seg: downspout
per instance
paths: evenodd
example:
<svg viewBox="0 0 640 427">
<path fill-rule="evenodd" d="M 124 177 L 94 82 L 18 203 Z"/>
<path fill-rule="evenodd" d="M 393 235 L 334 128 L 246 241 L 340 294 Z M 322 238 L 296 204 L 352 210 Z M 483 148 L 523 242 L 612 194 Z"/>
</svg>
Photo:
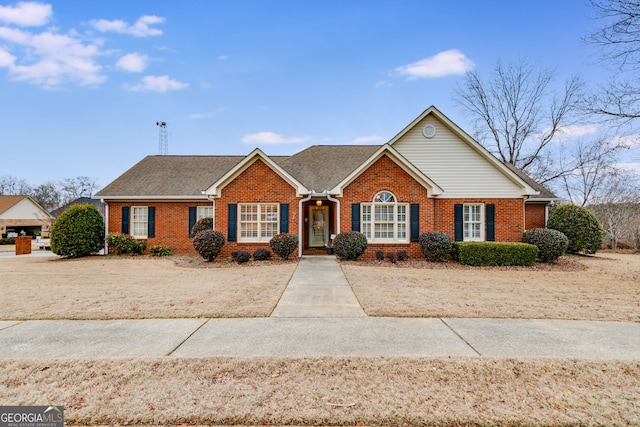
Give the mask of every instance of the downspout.
<svg viewBox="0 0 640 427">
<path fill-rule="evenodd" d="M 302 257 L 303 235 L 303 224 L 304 214 L 302 210 L 303 203 L 309 201 L 313 194 L 312 190 L 307 197 L 300 199 L 299 203 L 299 207 L 298 214 L 299 221 L 298 230 L 299 228 L 298 237 L 298 258 Z"/>
<path fill-rule="evenodd" d="M 109 207 L 108 203 L 105 203 L 104 199 L 100 199 L 100 202 L 103 203 L 104 207 L 104 217 L 105 231 L 104 250 L 104 254 L 108 256 L 108 248 L 107 239 L 109 232 L 108 226 L 109 222 Z"/>
<path fill-rule="evenodd" d="M 329 201 L 336 203 L 336 211 L 337 215 L 336 228 L 336 235 L 340 233 L 341 231 L 341 226 L 340 217 L 341 219 L 340 203 L 339 199 L 333 198 L 329 193 L 327 189 L 326 191 L 326 196 Z"/>
</svg>

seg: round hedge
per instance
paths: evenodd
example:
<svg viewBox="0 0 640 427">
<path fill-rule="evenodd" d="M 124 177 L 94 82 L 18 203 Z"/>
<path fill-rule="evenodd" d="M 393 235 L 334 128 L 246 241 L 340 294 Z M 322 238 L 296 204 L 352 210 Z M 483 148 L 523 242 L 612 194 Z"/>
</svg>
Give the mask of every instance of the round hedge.
<svg viewBox="0 0 640 427">
<path fill-rule="evenodd" d="M 219 254 L 225 242 L 225 236 L 220 232 L 212 229 L 210 230 L 202 230 L 197 233 L 192 240 L 193 245 L 196 250 L 203 258 L 209 262 L 212 262 Z"/>
<path fill-rule="evenodd" d="M 594 254 L 602 247 L 603 241 L 603 230 L 595 216 L 588 209 L 576 205 L 569 204 L 557 206 L 551 212 L 547 224 L 547 228 L 562 232 L 569 239 L 569 243 L 566 252 L 572 254 L 583 252 L 587 254 Z"/>
<path fill-rule="evenodd" d="M 451 252 L 452 245 L 450 236 L 442 232 L 427 232 L 420 234 L 419 239 L 421 249 L 426 259 L 433 262 L 439 262 L 447 260 Z"/>
<path fill-rule="evenodd" d="M 565 253 L 569 243 L 569 239 L 561 232 L 556 230 L 543 228 L 538 228 L 534 229 L 528 230 L 523 234 L 522 242 L 532 244 L 538 247 L 538 253 L 537 258 L 544 262 L 548 262 L 548 263 L 557 261 L 562 254 Z"/>
<path fill-rule="evenodd" d="M 333 246 L 334 252 L 338 258 L 346 260 L 354 260 L 361 256 L 366 250 L 368 245 L 366 237 L 362 233 L 353 231 L 340 233 L 333 239 Z"/>
<path fill-rule="evenodd" d="M 190 232 L 189 238 L 193 239 L 198 232 L 204 230 L 212 230 L 213 228 L 213 218 L 202 218 L 195 223 Z"/>
<path fill-rule="evenodd" d="M 297 247 L 298 243 L 298 236 L 293 234 L 281 233 L 276 235 L 270 240 L 269 244 L 273 252 L 280 257 L 286 260 L 294 252 Z"/>
<path fill-rule="evenodd" d="M 105 231 L 103 217 L 95 206 L 88 204 L 83 205 L 73 205 L 59 216 L 54 223 L 51 230 L 51 237 L 50 244 L 52 253 L 68 258 L 75 258 L 87 256 L 98 252 L 104 248 L 105 236 Z"/>
</svg>

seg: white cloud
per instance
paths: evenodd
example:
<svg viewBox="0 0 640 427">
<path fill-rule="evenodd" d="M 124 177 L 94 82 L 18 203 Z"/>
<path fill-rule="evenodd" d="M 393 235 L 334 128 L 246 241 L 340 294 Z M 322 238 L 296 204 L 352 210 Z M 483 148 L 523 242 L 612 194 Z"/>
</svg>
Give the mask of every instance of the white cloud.
<svg viewBox="0 0 640 427">
<path fill-rule="evenodd" d="M 599 129 L 596 125 L 588 124 L 590 125 L 572 126 L 565 126 L 557 130 L 556 136 L 565 139 L 590 135 L 597 133 Z"/>
<path fill-rule="evenodd" d="M 365 136 L 356 138 L 349 144 L 354 145 L 367 145 L 371 144 L 376 145 L 383 142 L 384 138 L 380 136 L 376 135 L 372 135 L 368 136 Z"/>
<path fill-rule="evenodd" d="M 101 66 L 94 60 L 100 53 L 96 45 L 84 43 L 74 35 L 67 35 L 54 33 L 47 31 L 37 34 L 6 28 L 0 28 L 0 38 L 12 43 L 16 49 L 23 49 L 24 55 L 22 63 L 9 51 L 5 49 L 0 65 L 8 68 L 11 79 L 41 85 L 50 88 L 72 81 L 84 85 L 100 84 L 107 78 L 101 74 Z"/>
<path fill-rule="evenodd" d="M 385 81 L 379 81 L 375 84 L 375 88 L 387 87 L 391 87 L 392 85 L 392 83 Z"/>
<path fill-rule="evenodd" d="M 150 75 L 142 78 L 141 82 L 134 86 L 128 87 L 129 91 L 151 91 L 165 93 L 169 91 L 185 89 L 190 85 L 170 78 L 166 75 L 160 76 L 154 76 Z"/>
<path fill-rule="evenodd" d="M 242 138 L 242 142 L 246 144 L 258 145 L 263 144 L 273 145 L 286 144 L 292 144 L 305 142 L 310 138 L 306 137 L 285 137 L 279 134 L 271 132 L 260 132 L 256 133 L 247 135 Z"/>
<path fill-rule="evenodd" d="M 16 58 L 8 52 L 0 48 L 0 67 L 11 67 L 14 63 Z"/>
<path fill-rule="evenodd" d="M 455 49 L 439 52 L 434 56 L 406 65 L 396 68 L 395 71 L 401 75 L 406 76 L 410 80 L 422 78 L 433 78 L 442 77 L 454 74 L 463 74 L 473 69 L 474 63 L 461 52 Z"/>
<path fill-rule="evenodd" d="M 133 72 L 142 72 L 147 66 L 148 60 L 148 56 L 143 54 L 135 53 L 130 53 L 125 55 L 118 59 L 116 63 L 116 67 L 124 71 Z"/>
<path fill-rule="evenodd" d="M 41 26 L 47 23 L 52 14 L 52 9 L 51 5 L 34 2 L 18 2 L 15 7 L 9 6 L 0 6 L 0 21 L 10 24 L 21 26 Z"/>
<path fill-rule="evenodd" d="M 139 18 L 133 25 L 129 25 L 127 22 L 120 20 L 110 20 L 100 19 L 90 21 L 91 25 L 97 30 L 101 32 L 114 32 L 123 34 L 127 34 L 139 37 L 157 36 L 162 34 L 161 30 L 149 27 L 155 24 L 159 24 L 165 21 L 165 18 L 152 15 L 146 15 Z"/>
<path fill-rule="evenodd" d="M 636 147 L 640 147 L 640 135 L 634 134 L 635 135 L 630 135 L 616 136 L 609 138 L 608 141 L 611 145 L 620 145 L 631 149 Z"/>
</svg>

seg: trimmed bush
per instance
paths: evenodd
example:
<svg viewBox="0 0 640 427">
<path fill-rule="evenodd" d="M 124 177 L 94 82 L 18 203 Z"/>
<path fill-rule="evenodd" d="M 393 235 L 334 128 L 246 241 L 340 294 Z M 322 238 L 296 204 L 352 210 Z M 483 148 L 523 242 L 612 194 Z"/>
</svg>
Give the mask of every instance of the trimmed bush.
<svg viewBox="0 0 640 427">
<path fill-rule="evenodd" d="M 538 248 L 534 245 L 523 243 L 507 243 L 485 242 L 457 242 L 456 247 L 457 248 L 459 263 L 474 266 L 532 266 L 537 258 Z"/>
<path fill-rule="evenodd" d="M 99 252 L 104 246 L 104 224 L 103 217 L 95 206 L 89 204 L 72 206 L 64 212 L 57 218 L 52 227 L 50 244 L 52 253 L 68 258 L 75 258 L 87 256 Z"/>
<path fill-rule="evenodd" d="M 398 259 L 397 254 L 396 252 L 390 252 L 386 254 L 386 259 L 390 262 L 394 264 L 396 264 Z"/>
<path fill-rule="evenodd" d="M 14 245 L 15 243 L 15 238 L 0 238 L 0 245 Z"/>
<path fill-rule="evenodd" d="M 290 255 L 294 252 L 297 247 L 298 243 L 298 239 L 297 235 L 284 233 L 280 233 L 272 238 L 269 243 L 271 248 L 274 253 L 283 259 L 287 260 Z"/>
<path fill-rule="evenodd" d="M 406 250 L 399 250 L 398 249 L 397 254 L 398 261 L 404 261 L 408 260 L 409 256 Z"/>
<path fill-rule="evenodd" d="M 195 223 L 190 232 L 189 237 L 189 238 L 193 239 L 198 232 L 204 230 L 213 230 L 213 218 L 202 218 Z"/>
<path fill-rule="evenodd" d="M 523 235 L 523 243 L 533 244 L 538 247 L 538 253 L 537 257 L 543 262 L 548 262 L 548 263 L 557 261 L 567 249 L 569 242 L 568 238 L 561 231 L 543 228 L 537 228 L 535 229 L 527 230 Z"/>
<path fill-rule="evenodd" d="M 575 205 L 560 205 L 553 209 L 550 214 L 547 224 L 547 228 L 560 231 L 568 238 L 569 242 L 566 252 L 572 254 L 583 252 L 587 254 L 595 254 L 602 247 L 604 235 L 601 225 L 593 214 L 587 209 L 583 207 Z"/>
<path fill-rule="evenodd" d="M 385 258 L 385 254 L 383 250 L 377 250 L 376 253 L 376 260 L 381 261 L 383 261 Z"/>
<path fill-rule="evenodd" d="M 272 255 L 270 251 L 266 249 L 258 249 L 254 251 L 253 256 L 254 260 L 257 261 L 265 261 L 271 259 Z"/>
<path fill-rule="evenodd" d="M 238 251 L 233 251 L 231 254 L 233 260 L 240 264 L 245 263 L 246 263 L 251 259 L 251 255 L 249 252 L 241 250 L 236 250 Z"/>
<path fill-rule="evenodd" d="M 152 256 L 169 256 L 172 254 L 172 250 L 167 246 L 159 245 L 154 245 L 149 248 L 149 251 Z"/>
<path fill-rule="evenodd" d="M 107 241 L 109 252 L 117 255 L 128 254 L 140 255 L 143 254 L 146 248 L 146 240 L 138 240 L 129 235 L 123 234 L 110 233 L 107 237 L 106 241 Z"/>
<path fill-rule="evenodd" d="M 440 232 L 426 232 L 428 233 L 423 233 L 419 236 L 419 240 L 422 252 L 428 261 L 437 262 L 446 261 L 451 253 L 452 247 L 451 238 L 446 233 Z"/>
<path fill-rule="evenodd" d="M 361 256 L 366 251 L 368 244 L 366 238 L 363 233 L 352 231 L 339 233 L 335 238 L 333 244 L 334 252 L 338 258 L 346 260 L 354 260 Z"/>
<path fill-rule="evenodd" d="M 195 249 L 203 258 L 209 262 L 212 262 L 219 254 L 225 242 L 225 236 L 220 232 L 212 229 L 210 230 L 202 230 L 197 233 L 192 240 Z"/>
</svg>

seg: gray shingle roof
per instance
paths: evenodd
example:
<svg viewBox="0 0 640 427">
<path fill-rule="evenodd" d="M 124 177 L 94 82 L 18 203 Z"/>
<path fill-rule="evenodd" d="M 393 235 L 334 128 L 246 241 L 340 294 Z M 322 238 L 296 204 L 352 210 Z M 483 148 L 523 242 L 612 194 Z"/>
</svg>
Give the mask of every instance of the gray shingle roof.
<svg viewBox="0 0 640 427">
<path fill-rule="evenodd" d="M 244 156 L 147 156 L 96 194 L 95 197 L 164 197 L 175 196 L 186 197 L 193 196 L 202 197 L 201 191 L 205 190 L 246 157 Z M 270 158 L 307 188 L 319 191 L 331 188 L 345 178 L 374 153 L 381 146 L 312 146 L 292 156 L 270 156 Z"/>
<path fill-rule="evenodd" d="M 504 163 L 508 168 L 535 190 L 540 192 L 540 194 L 530 197 L 530 199 L 558 199 L 558 197 L 552 192 L 543 185 L 537 182 L 527 175 L 527 174 L 510 163 Z"/>
<path fill-rule="evenodd" d="M 121 196 L 183 196 L 193 196 L 202 197 L 201 192 L 206 189 L 246 156 L 147 156 L 108 185 L 97 193 L 94 197 Z"/>
<path fill-rule="evenodd" d="M 279 165 L 300 182 L 308 189 L 318 192 L 331 189 L 344 179 L 376 152 L 381 146 L 350 145 L 352 146 L 320 145 L 310 147 L 280 162 Z"/>
</svg>

